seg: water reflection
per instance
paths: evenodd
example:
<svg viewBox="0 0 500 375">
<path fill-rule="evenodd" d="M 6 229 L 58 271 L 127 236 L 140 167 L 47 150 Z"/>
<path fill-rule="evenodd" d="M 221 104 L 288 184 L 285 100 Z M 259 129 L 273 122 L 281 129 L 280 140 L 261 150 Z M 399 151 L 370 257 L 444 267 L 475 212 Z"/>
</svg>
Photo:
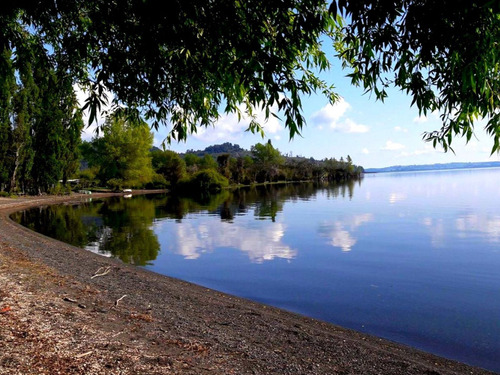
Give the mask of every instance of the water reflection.
<svg viewBox="0 0 500 375">
<path fill-rule="evenodd" d="M 276 259 L 293 260 L 299 251 L 284 242 L 287 226 L 281 221 L 285 203 L 314 200 L 320 188 L 328 198 L 353 196 L 356 181 L 343 184 L 323 184 L 319 187 L 312 183 L 263 186 L 224 191 L 219 194 L 190 197 L 159 195 L 126 197 L 86 202 L 78 206 L 54 206 L 29 210 L 12 215 L 15 220 L 32 229 L 71 244 L 108 256 L 116 257 L 125 262 L 140 265 L 151 264 L 157 257 L 161 248 L 190 260 L 197 259 L 204 253 L 211 253 L 220 248 L 231 248 L 243 252 L 253 264 Z M 332 244 L 348 251 L 356 242 L 347 231 L 339 227 L 345 224 L 334 223 L 335 232 L 332 236 Z M 182 225 L 169 225 L 168 219 Z M 359 224 L 349 225 L 352 232 Z M 213 216 L 221 218 L 219 222 L 213 220 Z M 192 220 L 193 215 L 200 215 L 196 220 Z"/>
<path fill-rule="evenodd" d="M 432 247 L 437 248 L 444 248 L 446 244 L 446 232 L 444 223 L 443 219 L 426 217 L 422 220 L 422 224 L 428 229 L 431 237 L 431 243 Z"/>
<path fill-rule="evenodd" d="M 152 229 L 152 225 L 155 218 L 155 201 L 142 197 L 128 199 L 114 198 L 103 201 L 97 201 L 85 203 L 75 206 L 59 205 L 23 211 L 13 215 L 13 219 L 29 228 L 65 242 L 83 248 L 108 256 L 114 256 L 128 263 L 139 265 L 145 265 L 156 259 L 160 246 L 157 238 Z"/>
<path fill-rule="evenodd" d="M 186 259 L 198 259 L 203 253 L 211 253 L 218 249 L 225 248 L 236 249 L 246 254 L 252 263 L 258 263 L 279 258 L 291 260 L 296 257 L 297 251 L 282 242 L 286 227 L 279 223 L 264 227 L 254 227 L 243 224 L 219 223 L 206 219 L 200 219 L 193 222 L 186 222 L 181 226 L 170 226 L 165 222 L 158 223 L 156 228 L 167 241 L 163 241 L 165 249 L 173 253 L 181 255 Z"/>
<path fill-rule="evenodd" d="M 408 196 L 404 193 L 398 192 L 392 192 L 389 197 L 389 202 L 390 204 L 394 204 L 405 200 L 407 197 Z"/>
<path fill-rule="evenodd" d="M 99 248 L 103 249 L 125 262 L 138 265 L 146 265 L 148 262 L 156 259 L 160 246 L 157 238 L 152 229 L 152 225 L 155 218 L 155 201 L 146 199 L 124 199 L 120 200 L 112 200 L 102 205 L 99 211 L 99 213 L 103 220 L 103 226 L 97 231 Z"/>
<path fill-rule="evenodd" d="M 483 236 L 490 242 L 495 243 L 500 242 L 500 216 L 480 216 L 476 214 L 469 214 L 458 218 L 455 221 L 455 226 L 459 236 L 463 238 L 467 237 L 470 233 L 479 233 Z"/>
<path fill-rule="evenodd" d="M 355 215 L 344 217 L 332 223 L 324 222 L 321 224 L 318 231 L 321 237 L 329 238 L 329 244 L 334 247 L 339 248 L 345 252 L 349 252 L 357 242 L 355 235 L 355 233 L 360 226 L 366 223 L 374 220 L 374 214 L 369 213 L 359 215 Z"/>
</svg>

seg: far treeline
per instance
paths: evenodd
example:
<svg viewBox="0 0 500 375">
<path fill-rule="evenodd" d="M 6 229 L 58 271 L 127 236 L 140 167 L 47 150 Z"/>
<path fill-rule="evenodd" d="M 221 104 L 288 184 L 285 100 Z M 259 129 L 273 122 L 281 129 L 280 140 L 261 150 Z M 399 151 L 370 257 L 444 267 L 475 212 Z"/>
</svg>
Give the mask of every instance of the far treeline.
<svg viewBox="0 0 500 375">
<path fill-rule="evenodd" d="M 316 180 L 321 181 L 340 181 L 358 178 L 363 174 L 363 167 L 354 165 L 350 156 L 337 160 L 333 158 L 319 161 L 312 158 L 284 156 L 278 149 L 274 148 L 271 142 L 255 144 L 249 151 L 230 143 L 208 147 L 203 151 L 190 151 L 184 155 L 168 150 L 161 150 L 153 146 L 153 136 L 147 122 L 131 123 L 119 117 L 113 117 L 105 123 L 102 137 L 95 137 L 91 142 L 83 142 L 80 148 L 84 167 L 77 175 L 81 188 L 91 188 L 97 186 L 106 186 L 116 190 L 124 188 L 167 188 L 184 192 L 217 191 L 225 187 L 239 185 L 251 185 L 257 183 L 295 182 Z"/>
<path fill-rule="evenodd" d="M 169 150 L 163 151 L 153 146 L 153 134 L 149 125 L 141 120 L 127 120 L 124 116 L 112 115 L 108 117 L 99 136 L 95 136 L 90 142 L 82 142 L 80 134 L 83 127 L 82 117 L 71 84 L 64 91 L 51 83 L 58 81 L 57 72 L 48 77 L 36 77 L 36 71 L 27 70 L 20 83 L 12 82 L 7 84 L 3 81 L 3 96 L 10 95 L 8 110 L 3 112 L 0 127 L 0 191 L 4 194 L 54 194 L 67 193 L 72 189 L 87 189 L 106 187 L 116 191 L 125 188 L 150 188 L 189 191 L 216 191 L 231 185 L 250 185 L 256 183 L 320 180 L 324 181 L 345 180 L 359 177 L 363 172 L 363 168 L 354 165 L 350 157 L 318 161 L 311 158 L 283 156 L 270 142 L 256 144 L 248 151 L 229 143 L 208 147 L 205 152 L 190 152 L 182 155 Z"/>
</svg>

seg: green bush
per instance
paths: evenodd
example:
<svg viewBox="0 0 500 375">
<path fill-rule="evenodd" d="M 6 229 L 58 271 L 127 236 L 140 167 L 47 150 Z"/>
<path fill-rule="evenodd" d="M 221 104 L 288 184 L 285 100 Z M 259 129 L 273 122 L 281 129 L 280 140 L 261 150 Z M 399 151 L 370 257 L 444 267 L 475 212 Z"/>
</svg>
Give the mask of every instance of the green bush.
<svg viewBox="0 0 500 375">
<path fill-rule="evenodd" d="M 164 176 L 163 176 L 159 174 L 154 174 L 156 175 L 153 175 L 152 181 L 146 184 L 146 188 L 149 189 L 163 189 L 167 188 L 169 184 L 168 183 Z"/>
<path fill-rule="evenodd" d="M 97 179 L 95 170 L 91 169 L 80 170 L 78 177 L 80 181 L 77 187 L 77 189 L 85 189 L 96 186 L 97 182 Z"/>
<path fill-rule="evenodd" d="M 229 185 L 229 183 L 227 179 L 216 171 L 212 169 L 208 169 L 197 172 L 189 178 L 180 181 L 178 188 L 181 190 L 188 190 L 192 192 L 216 192 Z"/>
<path fill-rule="evenodd" d="M 69 195 L 71 192 L 71 186 L 68 184 L 64 185 L 60 183 L 58 183 L 52 187 L 48 189 L 47 193 L 50 195 Z"/>
<path fill-rule="evenodd" d="M 123 188 L 124 181 L 121 179 L 115 178 L 111 178 L 113 179 L 108 180 L 106 184 L 108 187 L 114 191 L 121 191 Z"/>
</svg>

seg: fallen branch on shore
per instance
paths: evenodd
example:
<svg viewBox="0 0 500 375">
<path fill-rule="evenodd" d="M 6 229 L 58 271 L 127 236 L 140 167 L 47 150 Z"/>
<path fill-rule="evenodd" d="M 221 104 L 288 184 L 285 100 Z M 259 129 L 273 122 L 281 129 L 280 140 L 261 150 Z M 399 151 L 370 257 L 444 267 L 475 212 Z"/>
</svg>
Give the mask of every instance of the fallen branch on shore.
<svg viewBox="0 0 500 375">
<path fill-rule="evenodd" d="M 77 355 L 76 356 L 77 359 L 85 357 L 93 353 L 93 351 L 91 351 Z"/>
<path fill-rule="evenodd" d="M 91 278 L 92 279 L 96 278 L 97 277 L 105 276 L 106 275 L 111 271 L 111 267 L 100 267 L 94 274 Z"/>
<path fill-rule="evenodd" d="M 127 295 L 123 295 L 123 296 L 119 298 L 119 299 L 115 301 L 115 306 L 117 306 L 120 301 L 126 297 L 127 297 Z"/>
</svg>

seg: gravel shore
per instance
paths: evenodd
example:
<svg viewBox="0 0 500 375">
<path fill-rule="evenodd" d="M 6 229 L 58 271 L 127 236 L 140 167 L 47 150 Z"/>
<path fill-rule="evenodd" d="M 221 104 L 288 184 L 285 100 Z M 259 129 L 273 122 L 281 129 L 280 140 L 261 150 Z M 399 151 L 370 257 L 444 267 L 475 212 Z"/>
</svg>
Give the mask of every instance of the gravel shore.
<svg viewBox="0 0 500 375">
<path fill-rule="evenodd" d="M 88 196 L 76 195 L 69 197 L 0 198 L 0 374 L 301 374 L 478 374 L 494 374 L 487 371 L 442 358 L 382 339 L 225 294 L 179 280 L 163 276 L 76 248 L 33 232 L 11 221 L 7 215 L 17 210 L 29 207 L 86 200 Z"/>
</svg>

